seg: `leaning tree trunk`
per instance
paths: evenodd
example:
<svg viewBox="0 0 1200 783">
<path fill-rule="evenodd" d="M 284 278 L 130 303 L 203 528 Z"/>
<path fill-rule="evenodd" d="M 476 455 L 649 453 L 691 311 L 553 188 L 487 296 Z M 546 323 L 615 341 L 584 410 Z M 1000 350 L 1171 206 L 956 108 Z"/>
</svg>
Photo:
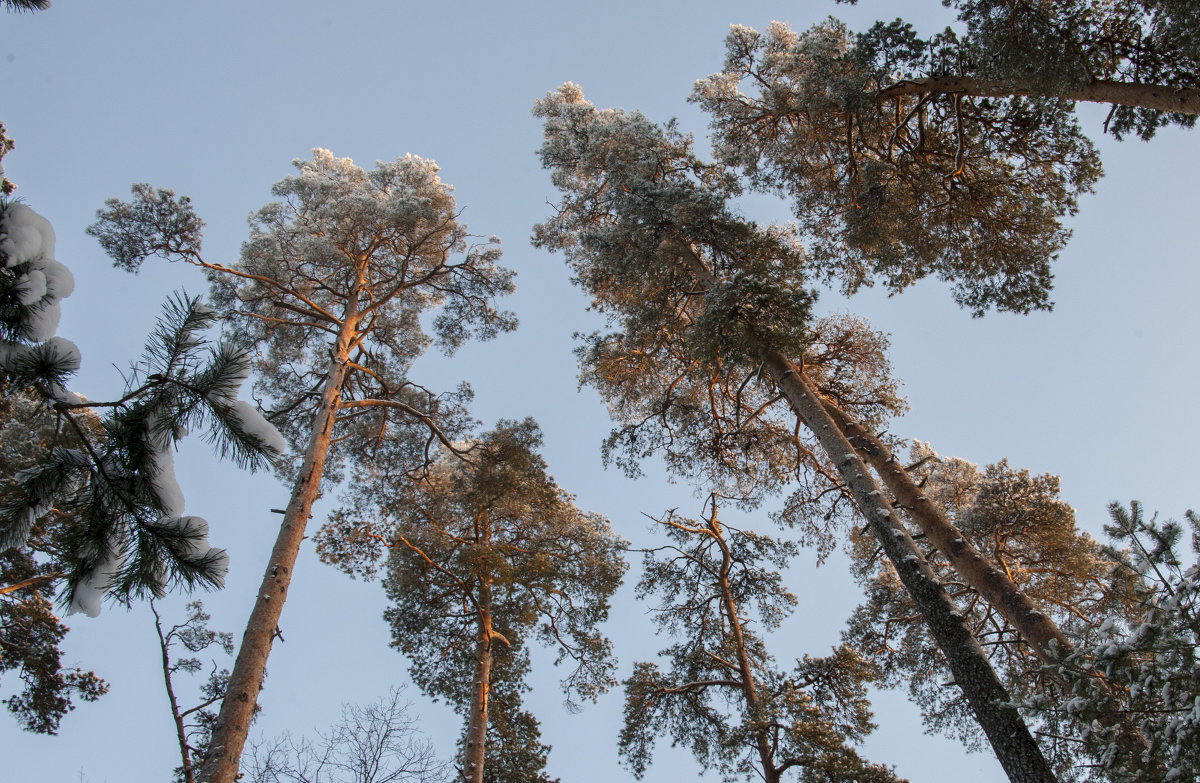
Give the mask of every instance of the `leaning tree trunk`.
<svg viewBox="0 0 1200 783">
<path fill-rule="evenodd" d="M 752 350 L 792 408 L 834 462 L 864 518 L 923 617 L 997 757 L 1012 783 L 1051 783 L 1057 780 L 1038 746 L 966 622 L 956 610 L 937 577 L 902 524 L 898 514 L 871 475 L 870 471 L 823 405 L 821 394 L 812 383 L 781 351 L 760 341 Z M 700 284 L 708 288 L 720 283 L 687 241 L 680 241 L 683 259 Z"/>
<path fill-rule="evenodd" d="M 1057 664 L 1072 650 L 1072 644 L 1053 620 L 1043 614 L 1009 577 L 989 561 L 985 555 L 975 548 L 920 489 L 892 454 L 889 448 L 839 407 L 824 398 L 822 405 L 854 448 L 874 469 L 897 503 L 906 511 L 929 541 L 966 583 L 999 611 L 1046 663 Z"/>
<path fill-rule="evenodd" d="M 491 646 L 493 638 L 490 611 L 490 586 L 485 582 L 481 587 L 478 611 L 478 634 L 475 653 L 476 663 L 473 684 L 473 693 L 464 742 L 461 776 L 465 783 L 482 783 L 484 775 L 492 658 Z"/>
<path fill-rule="evenodd" d="M 911 95 L 924 95 L 930 93 L 952 93 L 982 97 L 1036 96 L 1056 97 L 1071 101 L 1094 102 L 1142 108 L 1189 115 L 1200 115 L 1200 89 L 1172 87 L 1168 85 L 1096 80 L 1084 85 L 1046 91 L 1031 86 L 1008 82 L 989 81 L 957 76 L 939 76 L 903 80 L 880 91 L 876 97 L 880 99 Z"/>
<path fill-rule="evenodd" d="M 1056 780 L 1049 765 L 972 632 L 943 589 L 942 585 L 869 472 L 868 468 L 822 405 L 820 394 L 813 385 L 781 352 L 763 347 L 758 357 L 796 412 L 834 462 L 880 545 L 924 618 L 955 679 L 955 684 L 962 690 L 1004 770 L 1012 783 Z"/>
<path fill-rule="evenodd" d="M 348 367 L 350 346 L 357 329 L 358 312 L 356 294 L 350 298 L 334 348 L 319 407 L 314 415 L 312 432 L 288 506 L 240 646 L 225 694 L 197 780 L 201 783 L 233 783 L 237 779 L 239 762 L 249 731 L 281 613 L 312 507 L 317 498 Z"/>
<path fill-rule="evenodd" d="M 1054 667 L 1062 663 L 1074 649 L 1071 642 L 1053 620 L 1038 610 L 1032 601 L 1007 574 L 994 566 L 983 553 L 976 549 L 946 517 L 943 511 L 927 497 L 891 452 L 890 448 L 838 406 L 825 398 L 822 405 L 849 441 L 874 469 L 895 500 L 908 514 L 928 540 L 958 574 L 1008 621 L 1048 667 L 1049 674 L 1061 683 Z M 1145 766 L 1144 755 L 1149 746 L 1141 732 L 1116 705 L 1112 704 L 1099 717 L 1104 725 L 1119 727 L 1118 743 L 1138 770 Z M 1094 672 L 1110 699 L 1113 695 L 1107 681 Z"/>
</svg>

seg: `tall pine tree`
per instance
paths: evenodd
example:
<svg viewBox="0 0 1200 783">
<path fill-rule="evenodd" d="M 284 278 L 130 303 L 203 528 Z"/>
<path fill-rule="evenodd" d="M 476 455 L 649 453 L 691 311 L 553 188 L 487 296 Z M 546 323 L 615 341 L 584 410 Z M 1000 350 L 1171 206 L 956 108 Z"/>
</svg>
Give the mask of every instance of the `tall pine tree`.
<svg viewBox="0 0 1200 783">
<path fill-rule="evenodd" d="M 447 353 L 473 335 L 486 338 L 516 326 L 512 316 L 495 308 L 494 299 L 513 290 L 512 273 L 498 266 L 497 240 L 473 245 L 448 186 L 438 178 L 436 164 L 410 155 L 366 171 L 319 148 L 310 161 L 294 161 L 298 173 L 277 182 L 272 191 L 280 199 L 252 215 L 250 236 L 237 263 L 228 266 L 207 261 L 200 251 L 200 221 L 187 198 L 138 184 L 129 203 L 111 199 L 90 229 L 118 266 L 134 271 L 151 255 L 188 263 L 205 270 L 230 338 L 255 352 L 256 388 L 271 409 L 270 418 L 296 449 L 297 459 L 284 467 L 294 486 L 273 551 L 270 555 L 198 780 L 207 783 L 233 783 L 300 545 L 325 473 L 349 455 L 371 460 L 378 448 L 391 450 L 401 471 L 421 469 L 435 440 L 451 448 L 467 389 L 445 399 L 408 379 L 408 370 L 431 340 L 422 329 L 422 317 L 431 313 L 434 336 Z"/>
</svg>

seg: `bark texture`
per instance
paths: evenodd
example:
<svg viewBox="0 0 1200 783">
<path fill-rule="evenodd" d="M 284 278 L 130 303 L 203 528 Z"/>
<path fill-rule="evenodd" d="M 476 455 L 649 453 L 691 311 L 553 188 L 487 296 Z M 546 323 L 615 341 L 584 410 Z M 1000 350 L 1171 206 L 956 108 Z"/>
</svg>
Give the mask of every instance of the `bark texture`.
<svg viewBox="0 0 1200 783">
<path fill-rule="evenodd" d="M 898 514 L 871 475 L 869 469 L 825 407 L 822 396 L 810 380 L 781 351 L 760 342 L 754 353 L 802 422 L 812 432 L 836 466 L 870 528 L 926 622 L 983 731 L 1012 783 L 1056 783 L 1056 778 L 1019 712 L 1010 703 L 1010 696 L 993 669 L 979 643 L 942 588 L 941 583 L 902 524 Z M 710 288 L 719 282 L 688 242 L 680 242 L 683 260 L 700 284 Z"/>
<path fill-rule="evenodd" d="M 266 664 L 277 630 L 288 588 L 313 504 L 317 498 L 349 363 L 349 351 L 357 325 L 357 302 L 351 299 L 336 342 L 319 409 L 314 417 L 312 432 L 288 506 L 241 643 L 206 755 L 196 779 L 201 783 L 234 783 L 265 673 Z"/>
<path fill-rule="evenodd" d="M 847 439 L 874 469 L 893 497 L 958 574 L 1004 617 L 1030 645 L 1042 661 L 1053 666 L 1061 663 L 1075 648 L 1053 620 L 1038 610 L 1030 598 L 1001 570 L 997 568 L 967 540 L 938 507 L 928 499 L 884 443 L 837 406 L 825 399 L 822 404 Z M 1115 711 L 1103 713 L 1100 719 L 1104 725 L 1120 727 L 1119 743 L 1134 759 L 1140 759 L 1149 746 L 1144 737 L 1128 717 Z M 1099 673 L 1095 673 L 1110 694 L 1111 690 Z"/>
<path fill-rule="evenodd" d="M 1015 707 L 1009 703 L 1009 695 L 992 668 L 982 648 L 952 604 L 938 580 L 862 460 L 826 410 L 815 386 L 785 356 L 769 348 L 762 348 L 758 356 L 796 412 L 834 460 L 857 505 L 923 617 L 954 675 L 956 685 L 962 690 L 1004 770 L 1012 783 L 1051 783 L 1057 779 Z"/>
<path fill-rule="evenodd" d="M 938 76 L 901 81 L 879 92 L 878 99 L 932 93 L 954 93 L 982 97 L 1032 96 L 1057 97 L 1072 101 L 1108 103 L 1190 115 L 1200 115 L 1200 90 L 1163 85 L 1097 80 L 1079 87 L 1056 89 L 1052 93 L 1024 85 L 954 76 Z"/>
<path fill-rule="evenodd" d="M 931 543 L 972 588 L 976 590 L 1005 617 L 1046 663 L 1057 663 L 1073 649 L 1071 642 L 1051 619 L 1039 611 L 1033 603 L 1005 573 L 997 568 L 963 536 L 938 507 L 929 500 L 893 455 L 888 447 L 837 406 L 824 399 L 824 407 L 849 441 L 876 472 L 895 500 L 909 515 Z"/>
<path fill-rule="evenodd" d="M 490 587 L 484 583 L 481 587 L 477 610 L 479 632 L 475 653 L 476 665 L 473 683 L 474 689 L 465 738 L 461 776 L 465 783 L 483 783 L 484 774 L 492 657 L 491 646 L 493 636 L 490 612 Z"/>
</svg>

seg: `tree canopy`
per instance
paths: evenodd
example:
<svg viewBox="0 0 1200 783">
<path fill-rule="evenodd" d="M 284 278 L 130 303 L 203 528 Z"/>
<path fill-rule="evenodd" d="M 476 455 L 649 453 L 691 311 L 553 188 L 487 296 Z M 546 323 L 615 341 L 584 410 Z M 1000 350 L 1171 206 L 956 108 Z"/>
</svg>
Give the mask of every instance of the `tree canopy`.
<svg viewBox="0 0 1200 783">
<path fill-rule="evenodd" d="M 626 567 L 620 553 L 625 545 L 602 516 L 579 510 L 546 473 L 546 464 L 536 452 L 542 438 L 534 421 L 504 421 L 477 439 L 468 462 L 446 449 L 424 479 L 408 483 L 372 482 L 363 484 L 352 505 L 342 508 L 321 531 L 317 544 L 323 558 L 352 573 L 374 574 L 375 559 L 388 549 L 385 589 L 393 605 L 384 614 L 392 629 L 392 643 L 409 658 L 412 678 L 425 692 L 451 703 L 467 716 L 461 772 L 467 780 L 540 780 L 546 752 L 538 741 L 537 721 L 521 709 L 520 698 L 530 666 L 528 643 L 535 639 L 553 648 L 571 670 L 561 682 L 569 698 L 593 699 L 612 685 L 614 664 L 609 644 L 597 628 L 608 616 L 609 600 Z"/>
</svg>

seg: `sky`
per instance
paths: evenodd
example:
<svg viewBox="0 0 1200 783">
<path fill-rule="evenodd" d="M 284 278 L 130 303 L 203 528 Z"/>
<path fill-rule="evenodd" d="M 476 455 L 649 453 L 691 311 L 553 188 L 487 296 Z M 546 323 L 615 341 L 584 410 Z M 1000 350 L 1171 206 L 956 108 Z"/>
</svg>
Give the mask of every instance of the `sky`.
<svg viewBox="0 0 1200 783">
<path fill-rule="evenodd" d="M 530 114 L 532 102 L 564 81 L 577 82 L 597 106 L 639 109 L 656 121 L 676 117 L 705 150 L 706 118 L 686 100 L 694 81 L 720 69 L 729 24 L 763 27 L 779 18 L 799 30 L 832 14 L 863 30 L 876 18 L 901 14 L 928 34 L 950 21 L 938 2 L 818 2 L 650 0 L 597 3 L 315 3 L 308 0 L 198 3 L 56 0 L 48 12 L 0 15 L 0 117 L 17 147 L 3 162 L 22 199 L 56 226 L 57 256 L 77 277 L 57 333 L 79 344 L 84 364 L 72 389 L 96 400 L 116 393 L 171 291 L 203 292 L 203 280 L 189 268 L 149 262 L 138 277 L 114 269 L 85 229 L 103 202 L 141 181 L 189 195 L 206 224 L 205 251 L 209 260 L 235 261 L 250 212 L 270 200 L 269 187 L 318 146 L 365 166 L 411 153 L 438 161 L 473 233 L 503 238 L 506 264 L 518 272 L 518 292 L 506 303 L 522 320 L 517 332 L 417 363 L 413 378 L 440 389 L 466 379 L 476 391 L 475 414 L 483 423 L 534 415 L 545 433 L 544 455 L 559 483 L 633 542 L 653 542 L 647 515 L 675 507 L 698 514 L 701 502 L 687 485 L 673 484 L 653 463 L 636 482 L 602 466 L 599 446 L 611 426 L 594 391 L 578 388 L 571 335 L 600 326 L 558 257 L 530 247 L 528 236 L 556 196 L 535 155 L 541 130 Z M 1195 135 L 1169 128 L 1150 143 L 1098 139 L 1107 173 L 1071 222 L 1075 235 L 1057 262 L 1054 312 L 973 319 L 953 305 L 947 288 L 931 280 L 893 298 L 869 290 L 849 300 L 824 291 L 821 310 L 858 313 L 891 335 L 893 363 L 912 409 L 891 431 L 980 464 L 999 461 L 1058 476 L 1082 528 L 1098 534 L 1109 502 L 1135 500 L 1176 519 L 1196 503 L 1197 439 L 1196 261 L 1194 185 L 1200 178 Z M 164 781 L 178 761 L 148 606 L 106 606 L 99 618 L 69 617 L 65 661 L 103 675 L 112 692 L 65 717 L 58 737 L 26 735 L 0 714 L 0 779 L 7 781 Z M 388 645 L 382 590 L 322 565 L 307 544 L 298 563 L 252 737 L 311 733 L 336 719 L 341 703 L 366 703 L 408 681 L 407 662 Z M 240 634 L 262 572 L 288 490 L 269 475 L 238 472 L 194 438 L 185 441 L 175 463 L 189 512 L 209 520 L 211 543 L 229 549 L 231 566 L 225 591 L 201 595 L 215 628 Z M 570 783 L 631 779 L 616 761 L 621 699 L 616 691 L 575 715 L 565 713 L 548 655 L 538 654 L 528 703 L 552 748 L 549 772 Z M 1004 779 L 992 758 L 922 732 L 918 713 L 897 692 L 876 694 L 878 729 L 864 753 L 916 781 L 966 777 L 985 783 Z M 817 568 L 808 552 L 787 575 L 800 607 L 771 643 L 779 660 L 828 652 L 859 595 L 839 555 Z M 609 627 L 623 673 L 664 646 L 632 592 L 637 562 L 617 598 Z M 461 725 L 451 706 L 427 702 L 411 684 L 406 692 L 442 755 L 451 755 Z M 713 780 L 683 752 L 663 746 L 646 781 Z M 746 200 L 746 215 L 763 222 L 788 219 L 786 205 L 765 197 Z M 180 620 L 188 597 L 175 595 L 161 604 L 167 617 Z M 1096 137 L 1104 112 L 1084 109 L 1085 128 Z M 317 509 L 314 530 L 337 496 L 331 487 Z M 200 678 L 180 685 L 184 702 L 195 695 Z"/>
</svg>

